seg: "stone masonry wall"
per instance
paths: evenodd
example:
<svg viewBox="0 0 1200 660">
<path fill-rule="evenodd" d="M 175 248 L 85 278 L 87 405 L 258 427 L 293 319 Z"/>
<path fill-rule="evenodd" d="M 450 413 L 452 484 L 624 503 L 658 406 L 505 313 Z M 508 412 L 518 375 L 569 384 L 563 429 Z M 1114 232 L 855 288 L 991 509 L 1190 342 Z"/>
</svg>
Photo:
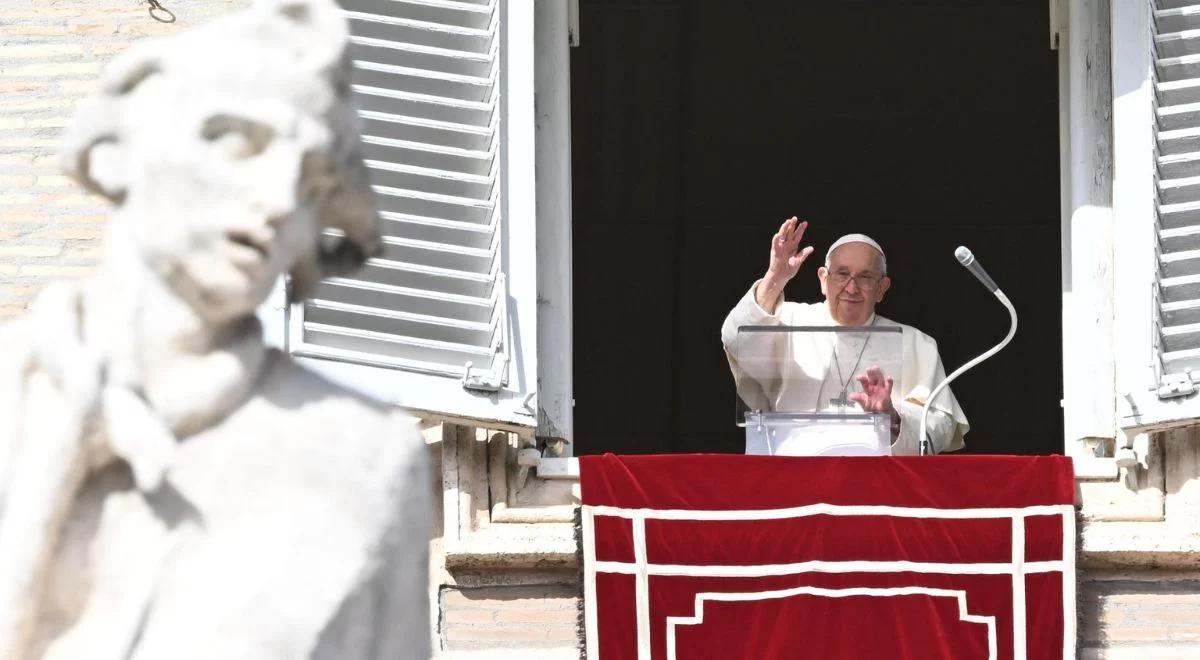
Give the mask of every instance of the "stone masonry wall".
<svg viewBox="0 0 1200 660">
<path fill-rule="evenodd" d="M 77 102 L 93 88 L 101 65 L 142 37 L 168 34 L 191 27 L 238 7 L 248 5 L 250 0 L 160 0 L 161 5 L 175 14 L 175 23 L 161 23 L 150 16 L 146 0 L 0 0 L 0 320 L 17 316 L 49 278 L 76 277 L 89 271 L 98 260 L 102 231 L 109 212 L 107 202 L 84 191 L 60 173 L 57 158 L 59 138 Z"/>
</svg>

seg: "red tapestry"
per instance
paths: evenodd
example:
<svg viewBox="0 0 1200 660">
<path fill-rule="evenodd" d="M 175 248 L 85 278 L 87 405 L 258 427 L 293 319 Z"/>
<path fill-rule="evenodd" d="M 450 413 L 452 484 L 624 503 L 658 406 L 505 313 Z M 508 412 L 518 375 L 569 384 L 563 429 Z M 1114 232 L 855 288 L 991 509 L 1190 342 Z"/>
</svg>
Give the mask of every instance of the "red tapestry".
<svg viewBox="0 0 1200 660">
<path fill-rule="evenodd" d="M 837 658 L 1065 659 L 1075 657 L 1075 540 L 1074 481 L 1069 458 L 989 456 L 802 458 L 724 455 L 604 456 L 581 457 L 581 475 L 586 637 L 588 660 L 656 660 Z"/>
</svg>

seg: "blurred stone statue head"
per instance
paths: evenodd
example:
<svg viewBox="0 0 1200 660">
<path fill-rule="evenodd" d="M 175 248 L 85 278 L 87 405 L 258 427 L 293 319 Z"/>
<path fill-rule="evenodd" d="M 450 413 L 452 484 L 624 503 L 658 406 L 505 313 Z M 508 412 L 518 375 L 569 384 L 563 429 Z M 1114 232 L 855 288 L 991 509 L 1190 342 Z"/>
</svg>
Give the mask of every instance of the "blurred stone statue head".
<svg viewBox="0 0 1200 660">
<path fill-rule="evenodd" d="M 0 659 L 187 658 L 425 660 L 429 659 L 428 543 L 433 527 L 427 457 L 411 417 L 337 385 L 264 345 L 255 312 L 281 274 L 290 274 L 293 298 L 304 298 L 321 278 L 352 270 L 382 243 L 349 95 L 346 25 L 335 0 L 258 0 L 254 7 L 193 30 L 141 43 L 106 66 L 98 91 L 78 108 L 65 140 L 64 167 L 79 183 L 115 203 L 103 263 L 89 278 L 47 286 L 25 318 L 0 326 L 0 520 Z"/>
<path fill-rule="evenodd" d="M 320 278 L 351 270 L 380 248 L 377 216 L 358 146 L 357 120 L 349 99 L 349 62 L 345 52 L 345 23 L 331 0 L 265 0 L 249 11 L 166 39 L 143 42 L 114 60 L 104 71 L 98 92 L 80 107 L 66 136 L 62 162 L 66 171 L 87 188 L 106 197 L 119 207 L 111 228 L 120 238 L 109 243 L 125 259 L 137 259 L 206 320 L 218 323 L 249 314 L 265 299 L 280 274 L 290 272 L 293 298 L 304 298 Z"/>
</svg>

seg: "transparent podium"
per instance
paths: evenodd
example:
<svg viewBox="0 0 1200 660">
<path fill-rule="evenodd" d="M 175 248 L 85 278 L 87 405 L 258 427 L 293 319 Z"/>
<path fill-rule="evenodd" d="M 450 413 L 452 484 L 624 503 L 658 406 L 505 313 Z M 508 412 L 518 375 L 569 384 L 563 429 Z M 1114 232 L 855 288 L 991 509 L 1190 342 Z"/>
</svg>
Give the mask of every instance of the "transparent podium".
<svg viewBox="0 0 1200 660">
<path fill-rule="evenodd" d="M 891 454 L 891 420 L 887 413 L 865 412 L 861 404 L 863 378 L 893 378 L 899 382 L 903 355 L 902 330 L 895 326 L 769 326 L 740 326 L 730 356 L 736 384 L 736 424 L 746 429 L 746 454 L 794 456 L 878 456 Z"/>
</svg>

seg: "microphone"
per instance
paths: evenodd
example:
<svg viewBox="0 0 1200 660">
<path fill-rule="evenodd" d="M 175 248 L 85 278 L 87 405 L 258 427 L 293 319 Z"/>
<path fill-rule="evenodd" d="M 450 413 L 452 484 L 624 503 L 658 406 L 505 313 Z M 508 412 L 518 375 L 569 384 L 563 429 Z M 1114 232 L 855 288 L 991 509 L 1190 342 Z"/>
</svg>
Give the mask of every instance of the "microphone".
<svg viewBox="0 0 1200 660">
<path fill-rule="evenodd" d="M 979 263 L 969 249 L 960 245 L 955 252 L 955 258 L 987 288 L 993 293 L 1009 312 L 1011 322 L 1008 334 L 1000 343 L 960 367 L 947 377 L 933 389 L 924 407 L 921 420 L 919 442 L 919 455 L 932 455 L 934 451 L 933 444 L 927 433 L 927 419 L 932 406 L 941 392 L 955 379 L 963 373 L 997 353 L 1007 345 L 1015 335 L 1017 327 L 1017 317 L 1015 309 L 1010 301 Z"/>
<path fill-rule="evenodd" d="M 955 256 L 961 265 L 968 269 L 989 291 L 995 293 L 1000 289 L 997 285 L 975 258 L 971 251 L 966 246 L 959 246 L 955 251 Z"/>
</svg>

